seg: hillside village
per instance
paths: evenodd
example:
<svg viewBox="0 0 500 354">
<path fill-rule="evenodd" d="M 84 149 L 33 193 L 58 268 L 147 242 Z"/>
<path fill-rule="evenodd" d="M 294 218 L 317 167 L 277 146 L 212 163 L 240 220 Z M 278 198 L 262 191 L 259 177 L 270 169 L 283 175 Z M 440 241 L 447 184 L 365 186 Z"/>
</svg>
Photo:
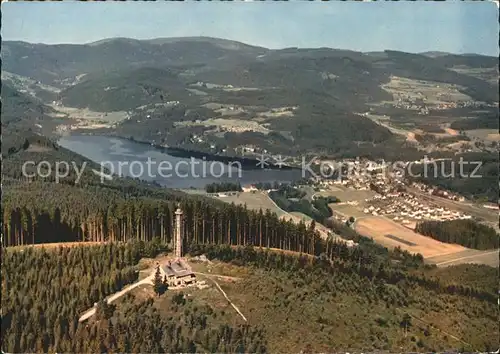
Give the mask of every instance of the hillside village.
<svg viewBox="0 0 500 354">
<path fill-rule="evenodd" d="M 338 166 L 348 166 L 341 176 L 326 178 L 316 176 L 310 178 L 309 182 L 317 192 L 312 198 L 329 195 L 334 196 L 342 195 L 341 202 L 331 205 L 334 213 L 333 217 L 343 222 L 347 222 L 349 216 L 344 213 L 337 213 L 336 209 L 348 206 L 356 215 L 377 216 L 384 216 L 408 227 L 414 227 L 415 222 L 427 220 L 438 221 L 479 219 L 468 213 L 441 205 L 438 200 L 456 202 L 465 204 L 466 198 L 456 193 L 405 178 L 403 171 L 391 169 L 389 164 L 381 162 L 371 161 L 366 159 L 358 160 L 347 159 L 339 162 L 316 160 L 315 165 Z M 370 197 L 366 198 L 356 197 L 363 191 L 372 193 Z M 493 204 L 486 203 L 482 206 L 485 210 L 494 208 Z M 244 191 L 254 190 L 253 186 L 245 186 Z M 430 197 L 424 198 L 415 192 L 421 192 Z M 439 198 L 431 202 L 429 198 Z M 300 185 L 296 188 L 304 187 Z"/>
</svg>

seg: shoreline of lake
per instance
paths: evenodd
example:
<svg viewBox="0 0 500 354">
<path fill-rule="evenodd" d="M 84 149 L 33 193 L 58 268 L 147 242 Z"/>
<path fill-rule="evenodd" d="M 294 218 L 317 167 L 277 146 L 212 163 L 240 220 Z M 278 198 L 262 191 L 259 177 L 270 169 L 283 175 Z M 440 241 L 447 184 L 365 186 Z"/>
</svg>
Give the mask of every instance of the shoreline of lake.
<svg viewBox="0 0 500 354">
<path fill-rule="evenodd" d="M 109 167 L 111 172 L 118 175 L 136 178 L 151 182 L 155 182 L 166 187 L 176 189 L 183 189 L 187 188 L 204 189 L 207 184 L 225 182 L 239 183 L 243 185 L 261 183 L 272 183 L 276 182 L 287 183 L 302 179 L 302 170 L 295 168 L 260 168 L 257 160 L 247 159 L 239 160 L 235 158 L 218 156 L 179 149 L 172 150 L 164 147 L 153 146 L 149 143 L 137 141 L 116 136 L 77 134 L 62 137 L 58 140 L 58 144 L 103 166 Z M 157 164 L 170 165 L 170 172 L 176 172 L 166 177 L 163 173 L 158 176 L 160 169 Z M 148 167 L 147 174 L 143 173 L 146 165 Z M 150 170 L 148 164 L 152 164 L 154 169 Z M 234 163 L 238 161 L 239 165 Z M 233 162 L 229 164 L 224 162 Z"/>
</svg>

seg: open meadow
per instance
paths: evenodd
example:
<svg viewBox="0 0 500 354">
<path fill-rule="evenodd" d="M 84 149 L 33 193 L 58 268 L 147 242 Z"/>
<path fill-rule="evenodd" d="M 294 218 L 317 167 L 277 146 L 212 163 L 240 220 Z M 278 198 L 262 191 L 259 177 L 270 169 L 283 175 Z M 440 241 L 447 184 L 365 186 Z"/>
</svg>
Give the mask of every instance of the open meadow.
<svg viewBox="0 0 500 354">
<path fill-rule="evenodd" d="M 229 203 L 233 203 L 237 205 L 246 205 L 248 209 L 254 210 L 258 210 L 262 209 L 264 212 L 267 208 L 272 212 L 276 213 L 280 217 L 289 215 L 281 209 L 265 194 L 261 192 L 241 192 L 234 195 L 228 195 L 224 197 L 215 197 L 224 202 Z"/>
<path fill-rule="evenodd" d="M 366 216 L 359 207 L 347 204 L 331 203 L 327 205 L 329 206 L 329 207 L 332 211 L 334 215 L 337 214 L 345 218 L 353 217 L 356 218 L 364 217 Z"/>
<path fill-rule="evenodd" d="M 312 219 L 303 217 L 306 215 L 298 215 L 293 213 L 289 213 L 279 208 L 267 194 L 263 192 L 241 192 L 234 195 L 230 195 L 223 197 L 215 197 L 218 199 L 227 203 L 231 203 L 243 205 L 246 205 L 248 209 L 254 210 L 258 210 L 262 209 L 264 212 L 267 208 L 272 212 L 276 213 L 279 218 L 286 220 L 291 220 L 297 224 L 303 221 L 308 225 L 309 225 Z M 319 232 L 321 237 L 325 239 L 329 236 L 330 230 L 322 224 L 316 223 L 316 230 Z"/>
<path fill-rule="evenodd" d="M 386 218 L 373 216 L 360 219 L 355 224 L 356 231 L 365 236 L 373 238 L 376 242 L 390 248 L 400 247 L 405 250 L 412 253 L 420 253 L 424 258 L 455 253 L 465 250 L 462 246 L 444 243 L 433 239 L 429 237 L 423 236 L 405 227 Z"/>
<path fill-rule="evenodd" d="M 422 254 L 426 262 L 440 266 L 447 266 L 468 263 L 484 264 L 494 267 L 499 267 L 499 250 L 487 251 L 482 251 L 467 248 L 457 244 L 452 244 L 441 242 L 430 237 L 421 235 L 406 227 L 384 217 L 378 216 L 370 216 L 359 219 L 355 223 L 355 230 L 364 236 L 372 238 L 376 242 L 386 247 L 391 248 L 399 247 L 409 252 Z"/>
<path fill-rule="evenodd" d="M 352 201 L 356 201 L 361 203 L 365 201 L 365 199 L 373 198 L 376 193 L 371 190 L 357 190 L 349 188 L 342 186 L 329 186 L 327 190 L 315 193 L 316 195 L 328 197 L 329 196 L 334 196 L 338 198 L 342 202 Z"/>
</svg>

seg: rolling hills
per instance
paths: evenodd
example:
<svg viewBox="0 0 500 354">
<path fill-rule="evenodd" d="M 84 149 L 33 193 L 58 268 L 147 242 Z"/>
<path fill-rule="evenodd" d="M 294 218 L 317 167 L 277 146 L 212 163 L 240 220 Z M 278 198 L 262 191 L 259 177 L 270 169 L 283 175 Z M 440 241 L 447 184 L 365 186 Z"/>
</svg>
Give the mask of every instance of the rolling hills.
<svg viewBox="0 0 500 354">
<path fill-rule="evenodd" d="M 415 112 L 401 106 L 394 92 L 403 81 L 422 87 L 443 87 L 465 97 L 467 105 L 490 105 L 497 101 L 498 84 L 489 80 L 496 70 L 496 58 L 477 55 L 459 55 L 444 53 L 437 55 L 407 53 L 389 50 L 373 53 L 327 48 L 289 48 L 273 50 L 222 39 L 201 37 L 143 39 L 113 38 L 82 45 L 51 45 L 6 41 L 2 45 L 4 70 L 18 77 L 25 77 L 39 85 L 56 88 L 58 93 L 38 94 L 46 105 L 50 96 L 60 106 L 97 111 L 102 116 L 115 111 L 129 112 L 129 119 L 95 132 L 102 134 L 112 134 L 172 146 L 184 146 L 190 149 L 237 155 L 242 146 L 239 140 L 275 153 L 282 153 L 291 149 L 291 154 L 308 153 L 334 154 L 341 151 L 358 154 L 365 150 L 378 151 L 391 149 L 414 155 L 416 150 L 405 146 L 405 139 L 390 132 L 386 127 L 373 122 L 360 113 L 380 112 L 396 119 Z M 414 118 L 423 124 L 443 115 L 445 111 L 431 111 L 430 115 Z M 475 108 L 460 108 L 460 114 L 473 117 L 480 115 Z M 392 92 L 386 88 L 391 82 Z"/>
<path fill-rule="evenodd" d="M 325 151 L 346 154 L 358 151 L 403 154 L 401 138 L 357 112 L 391 96 L 380 87 L 395 75 L 457 83 L 471 94 L 490 89 L 481 79 L 450 71 L 444 64 L 421 55 L 395 53 L 367 54 L 322 48 L 270 50 L 217 39 L 194 38 L 145 41 L 114 39 L 86 45 L 47 46 L 15 42 L 4 43 L 4 68 L 13 74 L 59 88 L 57 105 L 3 81 L 2 94 L 3 226 L 4 245 L 13 246 L 52 242 L 77 241 L 110 243 L 93 248 L 77 247 L 50 251 L 28 247 L 25 253 L 8 247 L 2 267 L 2 331 L 5 335 L 5 349 L 11 352 L 114 352 L 207 351 L 229 352 L 378 350 L 383 351 L 487 351 L 498 347 L 498 326 L 496 288 L 499 270 L 482 266 L 449 267 L 443 270 L 423 264 L 422 256 L 386 249 L 346 228 L 360 247 L 349 248 L 340 242 L 322 241 L 314 230 L 282 220 L 268 211 L 259 212 L 199 196 L 192 196 L 129 179 L 119 178 L 102 183 L 92 170 L 98 165 L 58 146 L 35 130 L 37 125 L 59 124 L 52 115 L 60 106 L 89 107 L 104 114 L 117 110 L 130 110 L 130 118 L 98 133 L 123 135 L 187 146 L 200 134 L 210 149 L 211 139 L 231 147 L 253 144 L 283 151 Z M 249 277 L 224 289 L 245 311 L 251 321 L 242 328 L 226 309 L 228 303 L 212 308 L 201 298 L 208 292 L 170 306 L 171 293 L 154 300 L 129 299 L 119 309 L 103 311 L 88 327 L 78 324 L 79 313 L 137 278 L 136 265 L 140 258 L 157 256 L 159 243 L 164 250 L 173 236 L 172 215 L 179 202 L 185 211 L 186 243 L 191 254 L 204 254 L 223 267 L 244 269 Z M 29 180 L 20 174 L 20 166 L 25 161 L 71 161 L 89 165 L 79 184 L 72 173 L 63 183 L 55 183 L 53 176 Z M 240 130 L 223 132 L 214 116 Z M 263 249 L 267 247 L 294 251 L 290 257 Z M 241 129 L 248 123 L 258 124 L 259 132 Z M 433 63 L 428 72 L 419 72 L 428 63 Z"/>
</svg>

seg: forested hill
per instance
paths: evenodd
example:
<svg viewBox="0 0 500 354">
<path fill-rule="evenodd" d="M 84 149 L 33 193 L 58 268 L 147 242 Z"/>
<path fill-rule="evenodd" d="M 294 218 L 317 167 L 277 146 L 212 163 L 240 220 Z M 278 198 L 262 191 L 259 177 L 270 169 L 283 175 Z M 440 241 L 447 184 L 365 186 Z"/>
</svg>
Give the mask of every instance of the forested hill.
<svg viewBox="0 0 500 354">
<path fill-rule="evenodd" d="M 108 134 L 199 151 L 237 155 L 243 145 L 253 145 L 274 154 L 295 156 L 309 153 L 346 156 L 404 157 L 409 160 L 422 158 L 423 151 L 407 145 L 404 137 L 393 133 L 386 127 L 371 120 L 365 113 L 386 114 L 397 119 L 402 115 L 414 115 L 417 111 L 402 109 L 398 100 L 402 91 L 397 90 L 407 84 L 428 87 L 433 90 L 443 83 L 448 91 L 457 93 L 468 107 L 459 109 L 461 115 L 474 117 L 478 115 L 475 105 L 487 106 L 497 101 L 498 83 L 490 79 L 498 71 L 492 57 L 468 55 L 447 55 L 433 56 L 387 50 L 379 53 L 367 53 L 331 48 L 302 48 L 268 49 L 222 39 L 198 37 L 146 40 L 113 38 L 83 45 L 49 45 L 7 41 L 3 43 L 3 69 L 20 79 L 38 86 L 51 87 L 51 92 L 41 96 L 50 97 L 41 108 L 46 109 L 48 101 L 55 107 L 90 110 L 106 124 L 94 133 Z M 35 124 L 50 126 L 45 113 L 38 110 L 35 119 L 25 120 L 27 126 L 36 131 Z M 30 102 L 18 102 L 28 111 L 32 111 Z M 112 112 L 121 117 L 116 120 L 106 118 Z M 485 122 L 478 120 L 471 125 L 483 126 Z M 18 96 L 16 101 L 25 101 L 25 96 Z M 414 120 L 426 119 L 423 115 Z"/>
<path fill-rule="evenodd" d="M 22 93 L 9 84 L 9 83 L 2 80 L 1 94 L 2 98 L 2 105 L 1 109 L 2 117 L 2 124 L 11 124 L 20 123 L 24 121 L 31 121 L 42 122 L 48 113 L 52 112 L 52 109 L 43 104 L 43 102 L 26 93 Z"/>
<path fill-rule="evenodd" d="M 454 243 L 462 245 L 466 247 L 483 250 L 490 249 L 499 249 L 500 235 L 493 228 L 470 220 L 454 220 L 441 222 L 435 221 L 426 221 L 417 223 L 415 230 L 422 234 L 447 243 Z"/>
<path fill-rule="evenodd" d="M 383 248 L 343 224 L 332 223 L 333 234 L 324 240 L 313 226 L 284 220 L 268 210 L 257 211 L 200 196 L 187 195 L 133 179 L 102 180 L 93 170 L 99 166 L 63 148 L 34 128 L 53 120 L 45 105 L 8 86 L 1 94 L 14 105 L 5 106 L 7 120 L 2 114 L 2 244 L 4 248 L 2 267 L 2 339 L 8 352 L 231 352 L 268 352 L 268 334 L 259 325 L 231 326 L 210 321 L 213 311 L 184 307 L 184 298 L 177 298 L 179 312 L 174 319 L 162 317 L 149 301 L 139 306 L 124 307 L 121 315 L 100 303 L 96 310 L 97 320 L 88 326 L 77 323 L 80 312 L 137 279 L 137 261 L 167 251 L 172 240 L 175 208 L 182 207 L 185 251 L 244 266 L 266 276 L 281 276 L 286 282 L 277 281 L 259 290 L 259 300 L 270 313 L 300 316 L 282 318 L 283 333 L 291 321 L 301 326 L 300 333 L 315 333 L 323 343 L 335 343 L 341 330 L 363 338 L 350 343 L 365 344 L 374 350 L 392 350 L 399 347 L 386 333 L 398 336 L 412 326 L 409 313 L 435 311 L 436 318 L 454 314 L 447 325 L 468 339 L 464 344 L 447 335 L 429 339 L 412 337 L 412 348 L 482 350 L 498 347 L 497 339 L 488 330 L 499 326 L 496 315 L 497 295 L 490 284 L 494 270 L 483 266 L 470 272 L 451 268 L 445 272 L 424 264 L 421 255 Z M 228 91 L 227 102 L 234 104 L 240 99 L 264 103 L 261 113 L 275 107 L 269 103 L 275 100 L 281 105 L 295 105 L 290 99 L 301 99 L 296 117 L 285 127 L 284 119 L 275 119 L 270 128 L 277 130 L 266 136 L 276 140 L 278 135 L 305 149 L 344 149 L 364 140 L 366 149 L 378 148 L 393 137 L 387 129 L 346 110 L 364 107 L 369 100 L 385 98 L 378 85 L 388 79 L 391 69 L 408 76 L 417 75 L 428 58 L 390 53 L 378 56 L 329 49 L 272 51 L 228 41 L 208 39 L 136 41 L 119 39 L 84 45 L 35 45 L 19 42 L 3 43 L 2 60 L 7 71 L 62 88 L 59 99 L 83 107 L 94 107 L 106 110 L 127 104 L 143 104 L 153 97 L 168 106 L 163 112 L 170 128 L 175 120 L 191 121 L 207 111 L 169 102 L 181 95 L 202 102 L 201 96 L 194 97 L 192 86 L 200 78 L 228 80 L 226 84 L 265 85 L 267 91 Z M 57 184 L 55 175 L 26 177 L 20 169 L 25 161 L 75 162 L 80 168 L 87 164 L 81 179 L 73 172 Z M 438 80 L 458 79 L 473 92 L 483 92 L 486 84 L 450 73 L 440 64 L 434 63 L 429 71 L 420 75 L 436 75 Z M 62 248 L 52 251 L 27 246 L 21 253 L 14 246 L 87 240 L 101 244 L 95 247 Z M 335 306 L 354 309 L 358 316 L 334 317 Z M 431 323 L 416 331 L 426 337 L 432 336 Z M 471 280 L 471 273 L 485 275 L 487 284 Z M 147 125 L 136 121 L 127 128 L 136 131 Z M 374 310 L 368 324 L 364 314 L 366 309 Z M 354 240 L 359 246 L 349 247 L 342 239 Z M 408 59 L 412 64 L 408 73 L 403 67 Z M 297 351 L 308 348 L 283 348 Z M 153 124 L 154 134 L 160 129 Z M 276 253 L 272 249 L 288 251 Z"/>
<path fill-rule="evenodd" d="M 267 86 L 308 85 L 325 75 L 337 75 L 336 86 L 345 89 L 352 84 L 362 96 L 368 88 L 375 88 L 390 75 L 457 84 L 466 87 L 467 92 L 479 100 L 496 100 L 495 92 L 487 82 L 448 69 L 458 66 L 477 68 L 488 68 L 496 66 L 496 58 L 474 55 L 453 55 L 431 56 L 387 50 L 381 53 L 366 53 L 328 48 L 293 48 L 273 50 L 222 39 L 202 37 L 166 38 L 151 40 L 139 40 L 124 38 L 112 38 L 85 45 L 56 45 L 34 44 L 16 41 L 6 41 L 2 43 L 3 69 L 14 74 L 30 77 L 43 83 L 64 87 L 65 81 L 80 75 L 143 67 L 179 67 L 195 80 L 203 77 L 218 80 L 225 84 L 244 86 Z M 19 60 L 19 58 L 28 58 L 31 60 Z"/>
<path fill-rule="evenodd" d="M 62 44 L 58 45 L 35 44 L 18 41 L 6 41 L 2 42 L 3 70 L 38 80 L 44 83 L 56 86 L 64 86 L 64 79 L 73 78 L 77 75 L 143 66 L 157 67 L 162 66 L 196 65 L 222 61 L 218 58 L 228 58 L 225 62 L 240 61 L 245 58 L 253 58 L 268 51 L 264 48 L 251 46 L 236 42 L 204 37 L 183 38 L 170 38 L 151 40 L 138 40 L 126 38 L 113 38 L 83 45 Z M 30 60 L 18 60 L 23 57 Z"/>
<path fill-rule="evenodd" d="M 436 307 L 452 298 L 456 306 L 453 311 L 474 311 L 482 319 L 480 323 L 472 317 L 463 334 L 471 344 L 458 344 L 448 339 L 434 338 L 415 340 L 415 347 L 488 349 L 496 345 L 495 340 L 482 328 L 495 326 L 491 313 L 497 302 L 489 284 L 462 281 L 461 272 L 455 274 L 451 267 L 444 281 L 433 267 L 424 266 L 422 257 L 398 250 L 390 251 L 357 234 L 353 229 L 341 224 L 333 224 L 334 231 L 346 239 L 352 239 L 360 245 L 352 248 L 333 238 L 325 240 L 311 227 L 282 220 L 269 211 L 251 211 L 243 206 L 231 205 L 203 197 L 187 195 L 129 179 L 117 179 L 101 183 L 91 175 L 83 177 L 81 183 L 55 183 L 50 178 L 30 180 L 12 174 L 3 182 L 3 246 L 75 241 L 106 242 L 106 245 L 49 251 L 31 248 L 21 253 L 10 247 L 5 252 L 8 261 L 2 263 L 2 294 L 5 304 L 2 314 L 2 331 L 5 335 L 6 348 L 13 352 L 85 351 L 184 351 L 207 348 L 228 353 L 234 346 L 265 353 L 272 331 L 257 325 L 219 327 L 211 321 L 213 312 L 181 306 L 180 326 L 160 315 L 150 301 L 137 307 L 119 307 L 125 314 L 99 303 L 96 316 L 99 322 L 91 322 L 88 328 L 77 323 L 81 311 L 137 279 L 136 264 L 141 257 L 154 257 L 172 242 L 174 209 L 180 204 L 184 212 L 185 251 L 258 269 L 260 277 L 281 274 L 294 282 L 286 284 L 295 292 L 291 297 L 301 299 L 300 306 L 313 306 L 305 302 L 313 293 L 315 301 L 326 294 L 355 299 L 352 310 L 358 311 L 360 306 L 379 304 L 371 315 L 371 321 L 379 326 L 391 326 L 391 333 L 400 333 L 402 327 L 410 324 L 406 312 L 419 312 L 421 308 L 429 309 L 422 301 L 432 298 Z M 301 320 L 309 323 L 313 331 L 317 320 L 323 328 L 340 322 L 350 333 L 360 326 L 355 317 L 339 320 L 302 312 Z M 48 142 L 48 150 L 32 150 L 31 140 L 26 148 L 9 154 L 4 162 L 24 153 L 60 158 L 64 150 Z M 392 348 L 394 344 L 376 329 L 371 336 L 363 336 L 363 347 L 378 348 Z M 264 300 L 276 310 L 291 313 L 285 301 Z M 320 335 L 321 343 L 335 343 L 337 331 L 327 331 Z M 297 252 L 287 255 L 266 251 L 267 247 Z M 433 330 L 424 327 L 413 331 L 428 337 Z M 320 302 L 328 312 L 332 310 L 331 300 Z M 274 286 L 277 300 L 284 296 L 279 290 L 281 286 Z M 144 335 L 157 339 L 155 343 L 144 342 Z M 362 324 L 363 331 L 369 333 L 373 325 Z M 301 283 L 315 285 L 306 292 Z M 29 267 L 33 264 L 40 266 L 35 273 Z M 297 325 L 294 318 L 290 317 L 288 325 Z M 225 339 L 204 340 L 208 336 Z M 346 345 L 355 347 L 351 338 Z M 43 312 L 44 321 L 37 321 Z M 390 315 L 385 308 L 392 308 Z"/>
</svg>

